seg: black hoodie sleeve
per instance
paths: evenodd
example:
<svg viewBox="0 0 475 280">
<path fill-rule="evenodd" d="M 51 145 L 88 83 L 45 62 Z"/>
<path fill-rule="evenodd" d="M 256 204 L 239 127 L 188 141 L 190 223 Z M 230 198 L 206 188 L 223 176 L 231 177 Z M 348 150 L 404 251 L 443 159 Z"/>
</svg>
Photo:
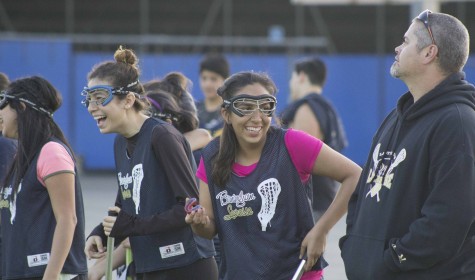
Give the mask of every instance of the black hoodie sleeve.
<svg viewBox="0 0 475 280">
<path fill-rule="evenodd" d="M 457 115 L 454 119 L 441 124 L 430 141 L 430 167 L 427 174 L 421 176 L 428 176 L 428 197 L 423 203 L 419 218 L 411 224 L 407 233 L 401 237 L 389 240 L 388 248 L 384 253 L 384 260 L 389 269 L 393 271 L 403 271 L 427 269 L 453 257 L 460 249 L 465 241 L 470 238 L 469 234 L 473 235 L 475 224 L 475 163 L 473 159 L 475 142 L 475 122 L 471 121 L 473 117 L 464 118 Z"/>
</svg>

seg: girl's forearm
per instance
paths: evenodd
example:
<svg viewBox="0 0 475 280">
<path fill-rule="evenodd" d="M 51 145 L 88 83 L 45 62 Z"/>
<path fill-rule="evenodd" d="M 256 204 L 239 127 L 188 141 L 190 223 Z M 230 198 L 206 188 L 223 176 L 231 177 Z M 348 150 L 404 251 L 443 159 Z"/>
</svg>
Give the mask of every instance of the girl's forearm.
<svg viewBox="0 0 475 280">
<path fill-rule="evenodd" d="M 322 217 L 321 217 L 317 223 L 318 227 L 323 231 L 327 233 L 331 230 L 336 223 L 344 216 L 348 209 L 348 203 L 350 198 L 353 193 L 358 180 L 358 178 L 351 177 L 346 179 L 342 182 L 340 187 L 333 201 Z"/>
<path fill-rule="evenodd" d="M 201 237 L 208 239 L 212 239 L 216 234 L 216 230 L 213 222 L 208 223 L 210 224 L 204 225 L 199 224 L 201 225 L 192 224 L 191 226 L 194 233 Z"/>
<path fill-rule="evenodd" d="M 72 243 L 77 220 L 64 218 L 65 219 L 58 219 L 56 227 L 54 233 L 51 251 L 50 255 L 50 259 L 48 262 L 43 279 L 52 279 L 57 280 L 60 274 L 71 247 Z"/>
</svg>

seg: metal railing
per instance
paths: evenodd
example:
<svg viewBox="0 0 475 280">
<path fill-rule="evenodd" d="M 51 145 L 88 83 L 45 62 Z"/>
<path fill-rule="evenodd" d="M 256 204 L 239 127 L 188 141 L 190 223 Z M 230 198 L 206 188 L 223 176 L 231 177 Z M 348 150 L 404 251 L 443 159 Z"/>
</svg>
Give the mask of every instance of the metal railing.
<svg viewBox="0 0 475 280">
<path fill-rule="evenodd" d="M 264 50 L 267 52 L 294 52 L 301 51 L 326 52 L 328 44 L 327 39 L 323 37 L 287 37 L 275 39 L 268 37 L 223 36 L 181 36 L 159 35 L 129 35 L 107 34 L 63 34 L 41 33 L 30 33 L 0 32 L 0 40 L 19 40 L 52 41 L 63 40 L 71 42 L 76 50 L 101 49 L 114 49 L 119 45 L 133 46 L 145 50 L 165 49 L 169 52 L 173 52 L 173 48 L 181 52 L 199 52 L 210 48 L 230 52 L 246 52 Z"/>
</svg>

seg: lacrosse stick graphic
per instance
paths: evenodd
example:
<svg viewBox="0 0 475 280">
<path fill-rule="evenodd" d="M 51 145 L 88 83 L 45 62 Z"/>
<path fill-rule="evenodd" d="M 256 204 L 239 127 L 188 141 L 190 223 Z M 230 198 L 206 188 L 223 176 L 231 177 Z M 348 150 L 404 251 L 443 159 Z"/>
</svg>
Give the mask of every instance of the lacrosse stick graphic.
<svg viewBox="0 0 475 280">
<path fill-rule="evenodd" d="M 262 231 L 266 231 L 267 225 L 271 226 L 270 225 L 270 221 L 274 216 L 277 203 L 278 197 L 281 191 L 281 187 L 277 179 L 271 178 L 266 180 L 259 184 L 257 188 L 258 192 L 260 195 L 262 200 L 261 209 L 258 214 L 258 218 L 261 224 Z"/>
<path fill-rule="evenodd" d="M 132 172 L 133 184 L 133 199 L 135 206 L 136 214 L 140 213 L 139 212 L 140 204 L 140 197 L 141 183 L 144 176 L 143 170 L 143 166 L 142 164 L 138 164 L 133 168 Z"/>
<path fill-rule="evenodd" d="M 11 214 L 10 223 L 13 225 L 14 222 L 16 217 L 16 207 L 17 197 L 18 193 L 20 193 L 22 186 L 22 181 L 24 180 L 21 180 L 19 186 L 18 190 L 17 192 L 13 194 L 13 198 L 14 198 L 12 202 L 10 203 L 9 208 Z"/>
</svg>

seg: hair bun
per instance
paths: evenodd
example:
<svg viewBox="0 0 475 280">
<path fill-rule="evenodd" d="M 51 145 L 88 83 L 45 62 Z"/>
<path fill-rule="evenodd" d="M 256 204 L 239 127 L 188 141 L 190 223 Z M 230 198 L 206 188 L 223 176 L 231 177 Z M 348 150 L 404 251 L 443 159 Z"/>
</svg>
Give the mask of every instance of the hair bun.
<svg viewBox="0 0 475 280">
<path fill-rule="evenodd" d="M 119 47 L 114 54 L 114 58 L 116 62 L 120 62 L 128 64 L 136 68 L 138 63 L 138 58 L 134 52 L 130 49 L 125 49 L 121 46 L 119 46 Z"/>
</svg>

